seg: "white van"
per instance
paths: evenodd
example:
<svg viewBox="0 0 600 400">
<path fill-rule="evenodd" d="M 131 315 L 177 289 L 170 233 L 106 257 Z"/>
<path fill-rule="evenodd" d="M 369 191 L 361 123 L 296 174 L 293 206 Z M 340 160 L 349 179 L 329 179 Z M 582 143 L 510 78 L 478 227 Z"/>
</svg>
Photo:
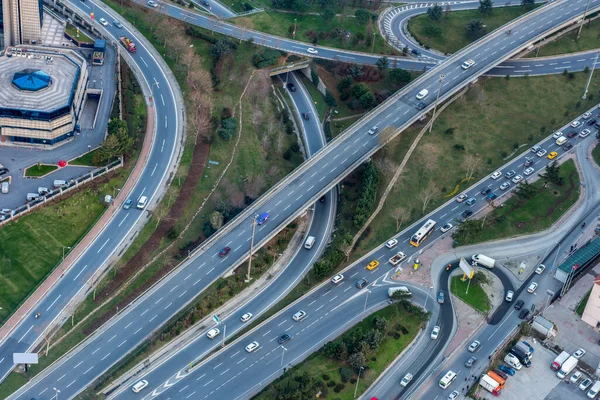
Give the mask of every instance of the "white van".
<svg viewBox="0 0 600 400">
<path fill-rule="evenodd" d="M 66 185 L 66 181 L 64 180 L 54 180 L 53 185 L 55 188 L 59 188 Z"/>
<path fill-rule="evenodd" d="M 213 339 L 220 334 L 220 330 L 217 328 L 213 328 L 207 332 L 207 336 L 209 339 Z"/>
<path fill-rule="evenodd" d="M 600 392 L 600 380 L 599 380 L 594 383 L 594 384 L 589 390 L 587 393 L 587 397 L 593 399 L 597 396 L 596 395 Z"/>
<path fill-rule="evenodd" d="M 317 239 L 313 236 L 308 236 L 308 237 L 306 240 L 304 245 L 305 249 L 311 249 L 313 246 L 316 240 Z"/>
<path fill-rule="evenodd" d="M 443 389 L 445 389 L 449 387 L 452 382 L 456 379 L 456 373 L 450 370 L 441 378 L 439 382 L 439 386 Z"/>
<path fill-rule="evenodd" d="M 139 209 L 144 209 L 146 206 L 148 199 L 146 196 L 141 196 L 139 199 L 136 207 Z"/>
<path fill-rule="evenodd" d="M 5 194 L 9 192 L 9 182 L 7 181 L 3 181 L 1 185 L 1 192 Z"/>
<path fill-rule="evenodd" d="M 40 198 L 40 195 L 37 193 L 29 193 L 26 195 L 27 201 L 31 201 L 36 200 Z"/>
<path fill-rule="evenodd" d="M 522 365 L 518 358 L 514 355 L 510 353 L 509 353 L 504 357 L 504 361 L 505 363 L 519 371 L 522 367 Z"/>
<path fill-rule="evenodd" d="M 568 139 L 564 136 L 560 136 L 557 140 L 556 138 L 556 142 L 555 142 L 557 146 L 561 146 L 566 143 Z"/>
<path fill-rule="evenodd" d="M 138 393 L 143 389 L 148 386 L 148 381 L 146 380 L 140 380 L 135 384 L 133 385 L 132 390 L 134 393 Z"/>
<path fill-rule="evenodd" d="M 44 195 L 49 193 L 51 191 L 48 188 L 44 187 L 38 187 L 37 191 L 39 195 Z"/>
</svg>

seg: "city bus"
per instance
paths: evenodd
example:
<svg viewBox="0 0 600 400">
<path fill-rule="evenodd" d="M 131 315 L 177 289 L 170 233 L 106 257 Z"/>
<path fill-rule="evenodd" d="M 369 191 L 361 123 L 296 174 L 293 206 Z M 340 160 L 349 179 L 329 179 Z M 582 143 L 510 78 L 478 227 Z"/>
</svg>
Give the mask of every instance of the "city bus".
<svg viewBox="0 0 600 400">
<path fill-rule="evenodd" d="M 425 222 L 425 224 L 411 237 L 410 244 L 416 247 L 418 247 L 422 241 L 426 239 L 433 231 L 436 223 L 434 220 L 430 219 Z"/>
<path fill-rule="evenodd" d="M 439 382 L 439 386 L 444 389 L 448 388 L 452 382 L 456 379 L 456 373 L 450 370 L 441 378 Z"/>
</svg>

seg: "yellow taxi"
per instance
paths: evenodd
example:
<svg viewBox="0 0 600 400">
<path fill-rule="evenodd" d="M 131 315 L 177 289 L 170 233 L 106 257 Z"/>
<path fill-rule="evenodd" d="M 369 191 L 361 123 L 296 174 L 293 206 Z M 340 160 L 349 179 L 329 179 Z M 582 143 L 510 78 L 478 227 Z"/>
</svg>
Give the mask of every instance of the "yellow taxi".
<svg viewBox="0 0 600 400">
<path fill-rule="evenodd" d="M 379 262 L 378 260 L 374 260 L 370 262 L 366 267 L 367 270 L 371 271 L 375 269 L 379 266 Z"/>
<path fill-rule="evenodd" d="M 557 158 L 558 153 L 554 151 L 548 154 L 547 158 L 551 160 L 555 158 L 556 156 Z"/>
</svg>

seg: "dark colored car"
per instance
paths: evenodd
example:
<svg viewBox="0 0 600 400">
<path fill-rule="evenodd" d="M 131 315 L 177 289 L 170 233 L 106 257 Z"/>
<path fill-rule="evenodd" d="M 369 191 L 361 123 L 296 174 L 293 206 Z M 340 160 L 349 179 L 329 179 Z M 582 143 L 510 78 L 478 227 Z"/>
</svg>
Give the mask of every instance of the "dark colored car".
<svg viewBox="0 0 600 400">
<path fill-rule="evenodd" d="M 526 158 L 525 161 L 524 165 L 525 167 L 529 167 L 529 166 L 533 165 L 534 161 L 532 158 Z"/>
<path fill-rule="evenodd" d="M 465 219 L 469 217 L 473 214 L 473 211 L 469 210 L 465 210 L 461 215 L 463 219 Z"/>
<path fill-rule="evenodd" d="M 600 120 L 598 123 L 597 121 L 594 125 L 595 128 L 600 128 Z"/>
<path fill-rule="evenodd" d="M 529 309 L 522 309 L 519 314 L 518 317 L 521 319 L 526 319 L 529 314 Z"/>
<path fill-rule="evenodd" d="M 494 369 L 493 372 L 500 376 L 504 379 L 508 379 L 508 374 L 504 372 L 499 369 Z"/>
<path fill-rule="evenodd" d="M 127 199 L 123 205 L 123 208 L 126 209 L 130 209 L 133 202 L 133 200 L 131 199 Z"/>
<path fill-rule="evenodd" d="M 304 120 L 310 120 L 310 114 L 306 112 L 301 114 L 303 115 L 302 116 Z"/>
<path fill-rule="evenodd" d="M 481 192 L 482 195 L 486 195 L 490 193 L 491 191 L 491 189 L 489 188 L 484 188 Z"/>
<path fill-rule="evenodd" d="M 572 131 L 567 134 L 568 138 L 573 138 L 577 136 L 578 134 L 578 132 L 574 131 Z"/>
<path fill-rule="evenodd" d="M 523 300 L 519 300 L 515 303 L 514 308 L 515 310 L 519 310 L 523 307 L 524 303 L 524 301 Z"/>
<path fill-rule="evenodd" d="M 570 150 L 573 146 L 573 144 L 568 142 L 562 146 L 563 150 L 566 151 Z"/>
<path fill-rule="evenodd" d="M 512 376 L 515 375 L 515 370 L 512 368 L 503 364 L 502 364 L 497 368 L 500 370 Z"/>
<path fill-rule="evenodd" d="M 219 251 L 218 256 L 222 258 L 223 258 L 228 255 L 231 250 L 231 248 L 229 247 L 224 247 L 223 249 Z"/>
<path fill-rule="evenodd" d="M 416 109 L 419 110 L 423 110 L 426 106 L 427 105 L 423 102 L 419 102 L 418 104 L 417 102 Z"/>
<path fill-rule="evenodd" d="M 296 88 L 294 84 L 290 82 L 291 83 L 287 83 L 287 87 L 291 92 L 295 92 L 296 90 Z"/>
<path fill-rule="evenodd" d="M 256 220 L 257 224 L 260 225 L 264 224 L 268 219 L 269 218 L 269 214 L 268 212 L 264 212 L 260 214 Z"/>
<path fill-rule="evenodd" d="M 597 120 L 595 119 L 591 119 L 586 123 L 591 126 L 592 125 L 596 124 Z"/>
<path fill-rule="evenodd" d="M 486 198 L 487 201 L 491 201 L 495 200 L 498 196 L 494 193 L 489 193 Z"/>
<path fill-rule="evenodd" d="M 291 339 L 291 336 L 288 334 L 284 334 L 278 338 L 278 342 L 279 344 L 283 344 L 287 342 Z"/>
<path fill-rule="evenodd" d="M 421 54 L 419 50 L 416 49 L 412 49 L 411 52 L 412 54 L 419 55 Z"/>
<path fill-rule="evenodd" d="M 465 362 L 465 367 L 470 368 L 476 363 L 477 359 L 476 357 L 472 356 Z"/>
<path fill-rule="evenodd" d="M 318 200 L 322 203 L 324 203 L 326 200 L 326 196 L 323 196 Z"/>
<path fill-rule="evenodd" d="M 357 281 L 355 285 L 356 287 L 360 289 L 364 288 L 367 284 L 368 283 L 366 279 L 362 279 L 358 281 Z"/>
</svg>

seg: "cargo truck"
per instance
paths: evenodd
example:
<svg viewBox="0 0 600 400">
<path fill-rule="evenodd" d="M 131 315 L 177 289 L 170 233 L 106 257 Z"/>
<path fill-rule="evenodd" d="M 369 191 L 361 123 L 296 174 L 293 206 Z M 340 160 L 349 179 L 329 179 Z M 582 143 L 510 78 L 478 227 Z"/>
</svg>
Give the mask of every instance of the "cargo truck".
<svg viewBox="0 0 600 400">
<path fill-rule="evenodd" d="M 394 266 L 398 265 L 402 260 L 406 258 L 406 256 L 403 252 L 399 252 L 389 259 L 390 264 Z"/>
<path fill-rule="evenodd" d="M 505 386 L 506 380 L 507 379 L 505 379 L 493 371 L 489 371 L 488 373 L 487 371 L 487 375 L 499 383 L 502 388 Z"/>
<path fill-rule="evenodd" d="M 135 53 L 136 51 L 136 47 L 135 43 L 131 41 L 128 37 L 124 36 L 120 36 L 119 39 L 120 41 L 124 46 L 130 53 Z"/>
<path fill-rule="evenodd" d="M 96 39 L 94 43 L 94 47 L 92 59 L 92 64 L 95 65 L 103 65 L 104 61 L 104 56 L 106 49 L 106 41 L 102 39 Z"/>
<path fill-rule="evenodd" d="M 578 359 L 573 356 L 570 356 L 561 366 L 557 373 L 557 376 L 561 379 L 565 378 L 577 365 L 578 361 Z"/>
<path fill-rule="evenodd" d="M 475 262 L 488 268 L 494 268 L 495 264 L 495 260 L 489 257 L 482 254 L 474 254 L 471 259 Z"/>
<path fill-rule="evenodd" d="M 561 368 L 562 365 L 570 356 L 569 352 L 564 351 L 558 355 L 551 364 L 551 366 L 550 366 L 552 370 L 557 371 Z"/>
<path fill-rule="evenodd" d="M 522 365 L 526 367 L 530 367 L 531 363 L 529 358 L 524 351 L 519 348 L 515 346 L 510 349 L 509 353 L 512 354 L 518 358 Z"/>
<path fill-rule="evenodd" d="M 499 396 L 502 386 L 495 380 L 486 374 L 483 374 L 481 378 L 479 383 L 482 387 L 490 392 L 495 396 Z"/>
<path fill-rule="evenodd" d="M 519 342 L 515 344 L 515 347 L 517 347 L 523 351 L 527 357 L 531 360 L 532 358 L 533 352 L 532 354 L 530 347 L 521 342 Z"/>
</svg>

